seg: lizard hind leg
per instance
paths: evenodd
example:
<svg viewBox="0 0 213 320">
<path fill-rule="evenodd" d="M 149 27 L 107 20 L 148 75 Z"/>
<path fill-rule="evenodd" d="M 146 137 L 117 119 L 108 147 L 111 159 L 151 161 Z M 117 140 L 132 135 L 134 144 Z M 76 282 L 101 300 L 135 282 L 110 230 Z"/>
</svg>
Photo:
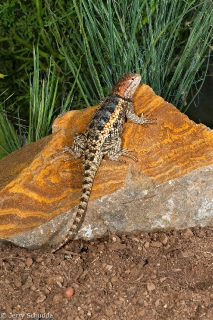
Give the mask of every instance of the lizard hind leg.
<svg viewBox="0 0 213 320">
<path fill-rule="evenodd" d="M 108 139 L 105 142 L 103 146 L 103 154 L 107 154 L 109 159 L 111 160 L 118 161 L 125 163 L 125 161 L 124 160 L 120 160 L 119 157 L 122 156 L 128 157 L 135 161 L 139 160 L 134 156 L 129 153 L 135 151 L 133 150 L 129 150 L 125 148 L 123 150 L 121 147 L 122 142 L 120 137 L 113 137 L 115 138 Z"/>
<path fill-rule="evenodd" d="M 75 134 L 73 138 L 73 143 L 71 147 L 66 145 L 61 153 L 69 152 L 72 156 L 72 157 L 76 159 L 80 157 L 84 154 L 85 146 L 86 142 L 86 138 L 84 134 L 81 133 Z"/>
</svg>

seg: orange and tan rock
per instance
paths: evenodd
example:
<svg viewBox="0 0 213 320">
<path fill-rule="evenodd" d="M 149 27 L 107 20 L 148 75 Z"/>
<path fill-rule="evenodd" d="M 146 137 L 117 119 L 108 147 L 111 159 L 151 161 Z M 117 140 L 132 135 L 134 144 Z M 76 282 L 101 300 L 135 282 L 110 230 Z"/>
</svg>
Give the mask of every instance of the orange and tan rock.
<svg viewBox="0 0 213 320">
<path fill-rule="evenodd" d="M 124 148 L 135 149 L 134 153 L 138 158 L 138 163 L 126 158 L 126 164 L 104 159 L 99 169 L 95 179 L 85 220 L 78 236 L 89 239 L 103 235 L 109 230 L 119 233 L 136 232 L 143 230 L 149 231 L 161 228 L 169 229 L 211 224 L 213 213 L 213 132 L 201 124 L 197 125 L 173 106 L 154 94 L 151 88 L 144 84 L 136 92 L 133 102 L 136 113 L 151 114 L 159 120 L 156 125 L 142 126 L 127 122 L 122 135 Z M 38 247 L 44 244 L 52 245 L 61 241 L 72 223 L 73 216 L 81 194 L 82 171 L 81 159 L 71 159 L 68 153 L 61 153 L 65 145 L 71 145 L 74 133 L 84 131 L 96 107 L 92 107 L 81 111 L 72 111 L 55 120 L 53 127 L 53 134 L 27 146 L 13 153 L 0 161 L 0 238 L 9 240 L 18 245 L 28 247 Z"/>
</svg>

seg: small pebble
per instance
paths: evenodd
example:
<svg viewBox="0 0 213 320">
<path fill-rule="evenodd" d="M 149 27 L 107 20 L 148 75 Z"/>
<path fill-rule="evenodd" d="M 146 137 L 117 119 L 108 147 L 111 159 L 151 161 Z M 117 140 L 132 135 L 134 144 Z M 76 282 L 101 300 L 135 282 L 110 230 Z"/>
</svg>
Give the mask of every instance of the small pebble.
<svg viewBox="0 0 213 320">
<path fill-rule="evenodd" d="M 46 296 L 42 293 L 40 293 L 39 297 L 37 299 L 37 303 L 39 303 L 43 302 L 46 298 Z"/>
<path fill-rule="evenodd" d="M 197 236 L 201 238 L 205 236 L 205 233 L 202 229 L 201 231 L 197 233 Z"/>
<path fill-rule="evenodd" d="M 150 292 L 154 290 L 155 290 L 156 287 L 155 286 L 153 283 L 148 283 L 147 286 L 147 290 Z"/>
<path fill-rule="evenodd" d="M 26 263 L 27 267 L 29 267 L 33 264 L 33 260 L 29 257 L 26 259 Z"/>
<path fill-rule="evenodd" d="M 150 246 L 153 247 L 160 248 L 162 245 L 162 243 L 158 241 L 154 241 L 150 243 Z"/>
<path fill-rule="evenodd" d="M 74 294 L 74 289 L 72 287 L 68 287 L 65 291 L 64 294 L 66 298 L 71 298 Z"/>
<path fill-rule="evenodd" d="M 162 234 L 160 238 L 160 240 L 164 246 L 165 245 L 168 243 L 168 238 L 166 234 Z"/>
<path fill-rule="evenodd" d="M 144 245 L 145 249 L 148 249 L 150 245 L 150 244 L 147 240 Z"/>
<path fill-rule="evenodd" d="M 192 233 L 191 229 L 188 228 L 184 230 L 183 233 L 184 238 L 186 238 L 194 236 L 193 231 Z"/>
</svg>

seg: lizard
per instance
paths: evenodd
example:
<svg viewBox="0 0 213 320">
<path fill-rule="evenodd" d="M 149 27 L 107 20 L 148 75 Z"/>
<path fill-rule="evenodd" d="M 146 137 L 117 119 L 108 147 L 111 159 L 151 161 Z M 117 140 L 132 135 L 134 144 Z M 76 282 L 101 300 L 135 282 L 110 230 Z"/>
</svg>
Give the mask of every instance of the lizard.
<svg viewBox="0 0 213 320">
<path fill-rule="evenodd" d="M 73 223 L 65 238 L 63 240 L 52 252 L 53 253 L 65 245 L 70 240 L 74 238 L 78 231 L 86 212 L 89 199 L 94 179 L 98 169 L 104 156 L 107 155 L 110 160 L 126 162 L 119 159 L 120 156 L 126 156 L 137 162 L 137 158 L 129 153 L 135 150 L 121 149 L 122 141 L 120 135 L 123 130 L 123 125 L 126 118 L 137 124 L 145 124 L 152 123 L 157 119 L 151 119 L 142 115 L 140 117 L 135 114 L 132 103 L 132 97 L 141 80 L 141 75 L 134 73 L 127 73 L 121 77 L 107 97 L 102 100 L 99 105 L 88 125 L 85 134 L 81 133 L 75 134 L 73 139 L 73 143 L 71 147 L 65 147 L 64 152 L 68 151 L 75 159 L 83 156 L 83 173 L 82 192 L 76 215 Z"/>
</svg>

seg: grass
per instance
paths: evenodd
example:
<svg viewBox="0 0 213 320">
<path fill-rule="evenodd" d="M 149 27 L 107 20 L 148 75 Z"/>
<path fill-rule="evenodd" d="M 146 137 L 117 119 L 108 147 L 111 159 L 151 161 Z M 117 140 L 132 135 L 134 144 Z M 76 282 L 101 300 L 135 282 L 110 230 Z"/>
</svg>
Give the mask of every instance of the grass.
<svg viewBox="0 0 213 320">
<path fill-rule="evenodd" d="M 109 1 L 105 4 L 90 0 L 83 0 L 79 2 L 74 0 L 73 3 L 77 14 L 78 22 L 68 31 L 65 38 L 57 22 L 57 18 L 50 9 L 50 16 L 52 20 L 52 25 L 60 53 L 65 57 L 70 69 L 74 75 L 79 64 L 73 48 L 78 47 L 78 51 L 82 53 L 83 59 L 82 67 L 79 77 L 78 86 L 86 104 L 91 105 L 101 97 L 105 96 L 108 91 L 122 74 L 131 71 L 135 71 L 141 74 L 144 82 L 151 86 L 155 92 L 175 105 L 185 113 L 190 104 L 185 105 L 186 99 L 182 99 L 188 95 L 193 83 L 199 79 L 201 85 L 205 77 L 206 71 L 200 77 L 197 73 L 210 53 L 209 45 L 212 40 L 212 29 L 213 7 L 208 1 L 163 1 L 159 0 L 153 1 L 144 1 L 136 0 L 130 4 L 126 1 Z M 61 9 L 60 16 L 69 19 L 69 15 Z M 73 37 L 80 32 L 81 37 Z"/>
<path fill-rule="evenodd" d="M 39 51 L 34 49 L 33 51 L 34 72 L 29 76 L 29 111 L 27 125 L 25 120 L 18 117 L 16 119 L 12 119 L 4 110 L 0 104 L 0 118 L 1 130 L 0 137 L 4 138 L 0 144 L 1 151 L 0 155 L 4 156 L 27 144 L 34 142 L 51 133 L 51 125 L 54 119 L 61 113 L 68 111 L 70 108 L 72 93 L 74 89 L 76 81 L 74 82 L 73 86 L 67 96 L 62 95 L 60 97 L 59 86 L 59 80 L 57 77 L 57 69 L 56 65 L 52 59 L 50 59 L 50 64 L 46 71 L 41 73 L 39 65 Z M 56 99 L 61 100 L 60 108 L 56 108 Z"/>
<path fill-rule="evenodd" d="M 187 1 L 181 0 L 138 0 L 132 1 L 122 0 L 101 2 L 97 0 L 73 0 L 65 3 L 61 0 L 36 0 L 32 3 L 19 2 L 12 0 L 0 4 L 1 19 L 0 24 L 0 74 L 5 76 L 0 77 L 0 92 L 5 93 L 0 96 L 1 117 L 0 121 L 2 129 L 4 153 L 9 153 L 25 143 L 30 143 L 39 139 L 51 132 L 51 123 L 56 116 L 65 110 L 93 105 L 106 95 L 120 76 L 127 72 L 136 72 L 141 74 L 143 81 L 152 87 L 155 93 L 177 106 L 181 111 L 185 112 L 192 102 L 195 96 L 190 101 L 189 94 L 192 86 L 196 84 L 198 94 L 205 78 L 212 46 L 213 32 L 213 7 L 211 2 L 207 0 L 193 0 Z"/>
</svg>

